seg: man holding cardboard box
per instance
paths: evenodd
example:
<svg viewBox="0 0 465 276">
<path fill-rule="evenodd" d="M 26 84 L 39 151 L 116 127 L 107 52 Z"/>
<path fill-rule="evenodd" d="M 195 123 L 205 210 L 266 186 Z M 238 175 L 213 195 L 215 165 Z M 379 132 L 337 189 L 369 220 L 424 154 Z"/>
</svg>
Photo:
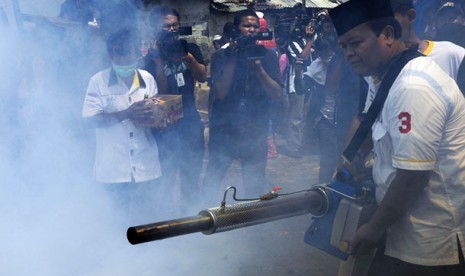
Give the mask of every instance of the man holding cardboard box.
<svg viewBox="0 0 465 276">
<path fill-rule="evenodd" d="M 145 211 L 144 205 L 153 206 L 153 191 L 157 186 L 154 180 L 161 176 L 161 171 L 157 144 L 151 132 L 151 128 L 138 126 L 149 120 L 153 119 L 153 112 L 151 107 L 147 104 L 145 99 L 154 96 L 158 93 L 157 86 L 154 79 L 148 72 L 136 69 L 138 48 L 137 37 L 134 32 L 127 30 L 121 30 L 109 36 L 107 43 L 108 52 L 112 60 L 112 66 L 96 74 L 90 79 L 84 102 L 82 116 L 96 127 L 96 143 L 95 178 L 97 182 L 106 184 L 110 191 L 114 192 L 118 202 L 131 209 L 135 207 Z"/>
</svg>

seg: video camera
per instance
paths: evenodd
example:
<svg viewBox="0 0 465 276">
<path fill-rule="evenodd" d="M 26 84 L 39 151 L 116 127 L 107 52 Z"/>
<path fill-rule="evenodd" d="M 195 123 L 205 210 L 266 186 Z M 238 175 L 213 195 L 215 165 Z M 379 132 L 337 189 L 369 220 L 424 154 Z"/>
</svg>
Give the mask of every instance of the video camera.
<svg viewBox="0 0 465 276">
<path fill-rule="evenodd" d="M 281 39 L 288 40 L 304 37 L 306 28 L 311 22 L 315 23 L 310 16 L 308 16 L 305 10 L 296 6 L 291 13 L 287 13 L 283 16 L 277 19 L 275 27 L 276 37 Z"/>
<path fill-rule="evenodd" d="M 192 35 L 192 27 L 181 27 L 175 32 L 164 30 L 160 31 L 157 37 L 157 42 L 160 49 L 160 56 L 164 58 L 180 58 L 185 56 L 188 54 L 187 45 L 187 41 L 183 40 L 184 39 L 179 39 L 179 36 Z"/>
<path fill-rule="evenodd" d="M 265 52 L 265 47 L 262 45 L 257 45 L 257 41 L 272 40 L 273 38 L 273 34 L 270 30 L 266 32 L 260 32 L 254 36 L 245 36 L 239 33 L 233 38 L 237 43 L 237 51 L 240 56 L 250 60 L 263 59 Z"/>
<path fill-rule="evenodd" d="M 301 38 L 305 36 L 307 25 L 313 28 L 315 32 L 319 32 L 322 27 L 323 22 L 328 18 L 328 14 L 325 10 L 321 10 L 317 12 L 312 12 L 311 16 L 308 15 L 305 10 L 299 8 L 295 8 L 291 14 L 285 14 L 283 17 L 278 19 L 275 26 L 276 36 L 287 41 L 296 39 L 297 38 Z"/>
</svg>

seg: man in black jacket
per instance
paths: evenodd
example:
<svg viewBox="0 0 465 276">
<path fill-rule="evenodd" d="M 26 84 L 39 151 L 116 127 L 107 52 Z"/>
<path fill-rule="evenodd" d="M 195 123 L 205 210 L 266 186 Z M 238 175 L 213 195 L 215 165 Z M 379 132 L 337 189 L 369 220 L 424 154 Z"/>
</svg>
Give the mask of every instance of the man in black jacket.
<svg viewBox="0 0 465 276">
<path fill-rule="evenodd" d="M 198 183 L 204 155 L 204 127 L 196 108 L 194 90 L 196 81 L 202 82 L 206 81 L 206 68 L 201 51 L 197 45 L 178 38 L 180 29 L 179 14 L 176 10 L 166 6 L 161 6 L 154 9 L 151 15 L 151 24 L 157 31 L 156 41 L 152 46 L 144 60 L 143 68 L 153 75 L 157 83 L 160 94 L 182 95 L 183 117 L 170 128 L 162 132 L 154 132 L 159 148 L 162 171 L 162 182 L 167 189 L 167 193 L 172 194 L 172 188 L 176 182 L 177 173 L 179 172 L 182 200 L 192 198 L 198 191 Z"/>
<path fill-rule="evenodd" d="M 253 10 L 247 10 L 237 13 L 233 21 L 237 29 L 237 35 L 235 39 L 231 39 L 228 48 L 216 51 L 212 57 L 212 83 L 211 90 L 213 102 L 210 124 L 209 159 L 204 189 L 210 194 L 218 191 L 222 178 L 234 159 L 238 158 L 241 162 L 244 187 L 248 197 L 255 197 L 265 192 L 265 172 L 267 157 L 267 133 L 269 121 L 270 104 L 272 100 L 279 101 L 284 99 L 283 86 L 280 75 L 277 57 L 275 52 L 255 43 L 260 26 L 258 17 Z"/>
</svg>

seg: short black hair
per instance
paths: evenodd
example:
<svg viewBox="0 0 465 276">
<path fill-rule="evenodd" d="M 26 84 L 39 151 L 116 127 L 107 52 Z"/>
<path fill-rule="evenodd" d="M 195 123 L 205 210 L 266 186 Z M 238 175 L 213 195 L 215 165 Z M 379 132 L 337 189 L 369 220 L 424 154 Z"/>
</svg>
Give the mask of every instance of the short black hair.
<svg viewBox="0 0 465 276">
<path fill-rule="evenodd" d="M 223 27 L 223 38 L 227 39 L 228 40 L 232 38 L 233 39 L 237 37 L 237 27 L 231 22 L 226 22 Z"/>
<path fill-rule="evenodd" d="M 134 49 L 137 55 L 140 44 L 140 39 L 135 30 L 129 28 L 125 28 L 117 31 L 109 35 L 107 39 L 106 44 L 107 50 L 110 57 L 113 58 L 114 53 L 116 53 L 123 56 L 129 54 L 130 50 Z"/>
<path fill-rule="evenodd" d="M 154 8 L 150 14 L 150 23 L 152 27 L 156 27 L 162 17 L 163 18 L 167 16 L 167 15 L 171 15 L 177 17 L 178 21 L 180 21 L 180 16 L 177 10 L 168 6 L 162 5 Z"/>
<path fill-rule="evenodd" d="M 236 27 L 240 27 L 239 26 L 243 18 L 248 16 L 252 16 L 257 18 L 258 21 L 259 19 L 259 18 L 257 14 L 256 14 L 254 10 L 250 9 L 246 9 L 246 10 L 239 11 L 239 12 L 235 14 L 233 23 Z"/>
</svg>

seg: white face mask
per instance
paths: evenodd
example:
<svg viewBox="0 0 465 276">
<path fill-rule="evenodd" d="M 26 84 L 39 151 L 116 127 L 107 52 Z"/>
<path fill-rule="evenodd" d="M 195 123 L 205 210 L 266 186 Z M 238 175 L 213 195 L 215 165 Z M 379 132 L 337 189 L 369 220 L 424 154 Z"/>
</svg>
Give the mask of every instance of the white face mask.
<svg viewBox="0 0 465 276">
<path fill-rule="evenodd" d="M 122 78 L 127 78 L 133 75 L 135 72 L 137 65 L 137 63 L 126 65 L 118 65 L 113 63 L 112 66 L 113 69 L 118 76 Z"/>
</svg>

